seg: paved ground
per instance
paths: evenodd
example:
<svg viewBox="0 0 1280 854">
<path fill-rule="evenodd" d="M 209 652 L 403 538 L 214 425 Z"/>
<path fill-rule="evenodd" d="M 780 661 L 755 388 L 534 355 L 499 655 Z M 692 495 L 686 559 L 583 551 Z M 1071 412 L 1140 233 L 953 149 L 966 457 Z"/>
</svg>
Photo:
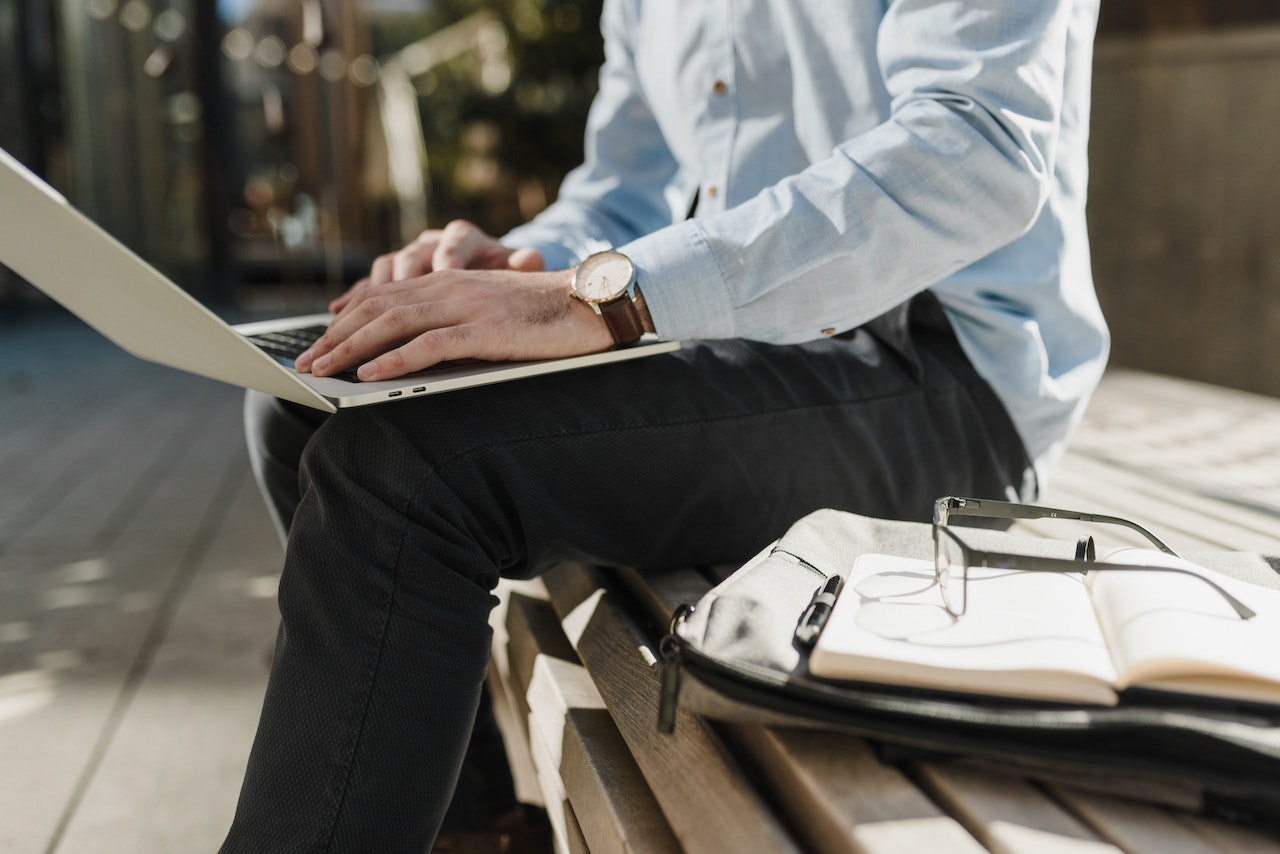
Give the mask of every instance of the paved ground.
<svg viewBox="0 0 1280 854">
<path fill-rule="evenodd" d="M 276 618 L 274 594 L 281 553 L 249 474 L 240 427 L 240 391 L 135 360 L 72 320 L 43 316 L 17 323 L 0 318 L 0 769 L 0 850 L 7 854 L 113 852 L 202 852 L 215 850 L 229 822 L 262 697 Z"/>
</svg>

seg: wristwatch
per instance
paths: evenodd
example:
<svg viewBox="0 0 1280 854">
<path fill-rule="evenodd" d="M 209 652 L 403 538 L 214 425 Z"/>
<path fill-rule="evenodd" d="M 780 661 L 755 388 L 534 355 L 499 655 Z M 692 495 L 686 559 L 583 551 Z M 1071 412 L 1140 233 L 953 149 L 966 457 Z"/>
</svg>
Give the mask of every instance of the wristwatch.
<svg viewBox="0 0 1280 854">
<path fill-rule="evenodd" d="M 646 331 L 654 331 L 637 284 L 635 266 L 627 256 L 615 251 L 606 251 L 587 256 L 575 270 L 571 295 L 587 304 L 603 318 L 616 343 L 620 345 L 628 345 L 636 343 Z"/>
</svg>

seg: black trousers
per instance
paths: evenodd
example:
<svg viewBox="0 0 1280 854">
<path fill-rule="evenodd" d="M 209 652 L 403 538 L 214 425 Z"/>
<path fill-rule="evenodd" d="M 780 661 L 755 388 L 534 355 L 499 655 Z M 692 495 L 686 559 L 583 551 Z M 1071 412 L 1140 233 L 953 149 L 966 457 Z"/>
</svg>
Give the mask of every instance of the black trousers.
<svg viewBox="0 0 1280 854">
<path fill-rule="evenodd" d="M 453 795 L 481 696 L 490 647 L 488 618 L 498 577 L 531 577 L 562 558 L 651 569 L 741 561 L 756 553 L 807 512 L 827 506 L 891 518 L 926 520 L 940 494 L 1028 498 L 1035 486 L 1023 446 L 993 392 L 969 365 L 935 301 L 927 295 L 860 330 L 802 345 L 775 346 L 739 340 L 695 343 L 676 353 L 324 416 L 254 395 L 247 406 L 254 462 L 288 542 L 279 595 L 281 625 L 264 707 L 226 852 L 424 852 L 437 833 Z M 473 799 L 484 781 L 458 796 Z"/>
</svg>

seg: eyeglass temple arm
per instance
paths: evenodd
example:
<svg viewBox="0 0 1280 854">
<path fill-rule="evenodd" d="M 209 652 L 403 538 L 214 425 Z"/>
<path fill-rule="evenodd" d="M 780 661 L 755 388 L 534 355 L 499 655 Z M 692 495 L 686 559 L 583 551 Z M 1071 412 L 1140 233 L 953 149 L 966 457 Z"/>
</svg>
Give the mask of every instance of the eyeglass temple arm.
<svg viewBox="0 0 1280 854">
<path fill-rule="evenodd" d="M 1059 572 L 1126 571 L 1140 571 L 1171 572 L 1191 576 L 1209 585 L 1230 605 L 1237 615 L 1246 620 L 1256 616 L 1256 612 L 1250 608 L 1213 580 L 1194 571 L 1177 567 L 1151 566 L 1091 563 L 1083 567 L 1077 562 L 1058 559 L 988 552 L 980 552 L 974 555 L 980 557 L 983 566 L 1010 569 Z"/>
<path fill-rule="evenodd" d="M 1029 519 L 1058 518 L 1090 522 L 1114 524 L 1129 528 L 1142 535 L 1161 551 L 1174 556 L 1178 556 L 1176 552 L 1143 526 L 1126 519 L 1102 514 L 1095 514 L 1031 505 L 1018 504 L 996 500 L 963 498 L 948 500 L 947 513 L 951 515 L 973 515 L 1012 519 Z"/>
</svg>

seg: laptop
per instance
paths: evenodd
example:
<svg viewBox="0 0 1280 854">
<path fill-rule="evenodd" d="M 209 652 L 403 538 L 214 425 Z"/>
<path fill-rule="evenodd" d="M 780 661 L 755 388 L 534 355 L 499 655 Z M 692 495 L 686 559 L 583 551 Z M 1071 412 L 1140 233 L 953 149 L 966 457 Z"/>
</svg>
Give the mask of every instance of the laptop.
<svg viewBox="0 0 1280 854">
<path fill-rule="evenodd" d="M 448 363 L 394 380 L 367 382 L 337 377 L 315 377 L 294 371 L 291 358 L 327 325 L 330 315 L 312 315 L 238 325 L 228 324 L 74 208 L 67 200 L 0 148 L 0 261 L 123 349 L 146 360 L 331 412 L 343 408 L 401 400 L 430 394 L 641 357 L 678 349 L 680 342 L 665 342 L 649 336 L 634 345 L 578 357 L 518 362 L 468 361 Z"/>
</svg>

